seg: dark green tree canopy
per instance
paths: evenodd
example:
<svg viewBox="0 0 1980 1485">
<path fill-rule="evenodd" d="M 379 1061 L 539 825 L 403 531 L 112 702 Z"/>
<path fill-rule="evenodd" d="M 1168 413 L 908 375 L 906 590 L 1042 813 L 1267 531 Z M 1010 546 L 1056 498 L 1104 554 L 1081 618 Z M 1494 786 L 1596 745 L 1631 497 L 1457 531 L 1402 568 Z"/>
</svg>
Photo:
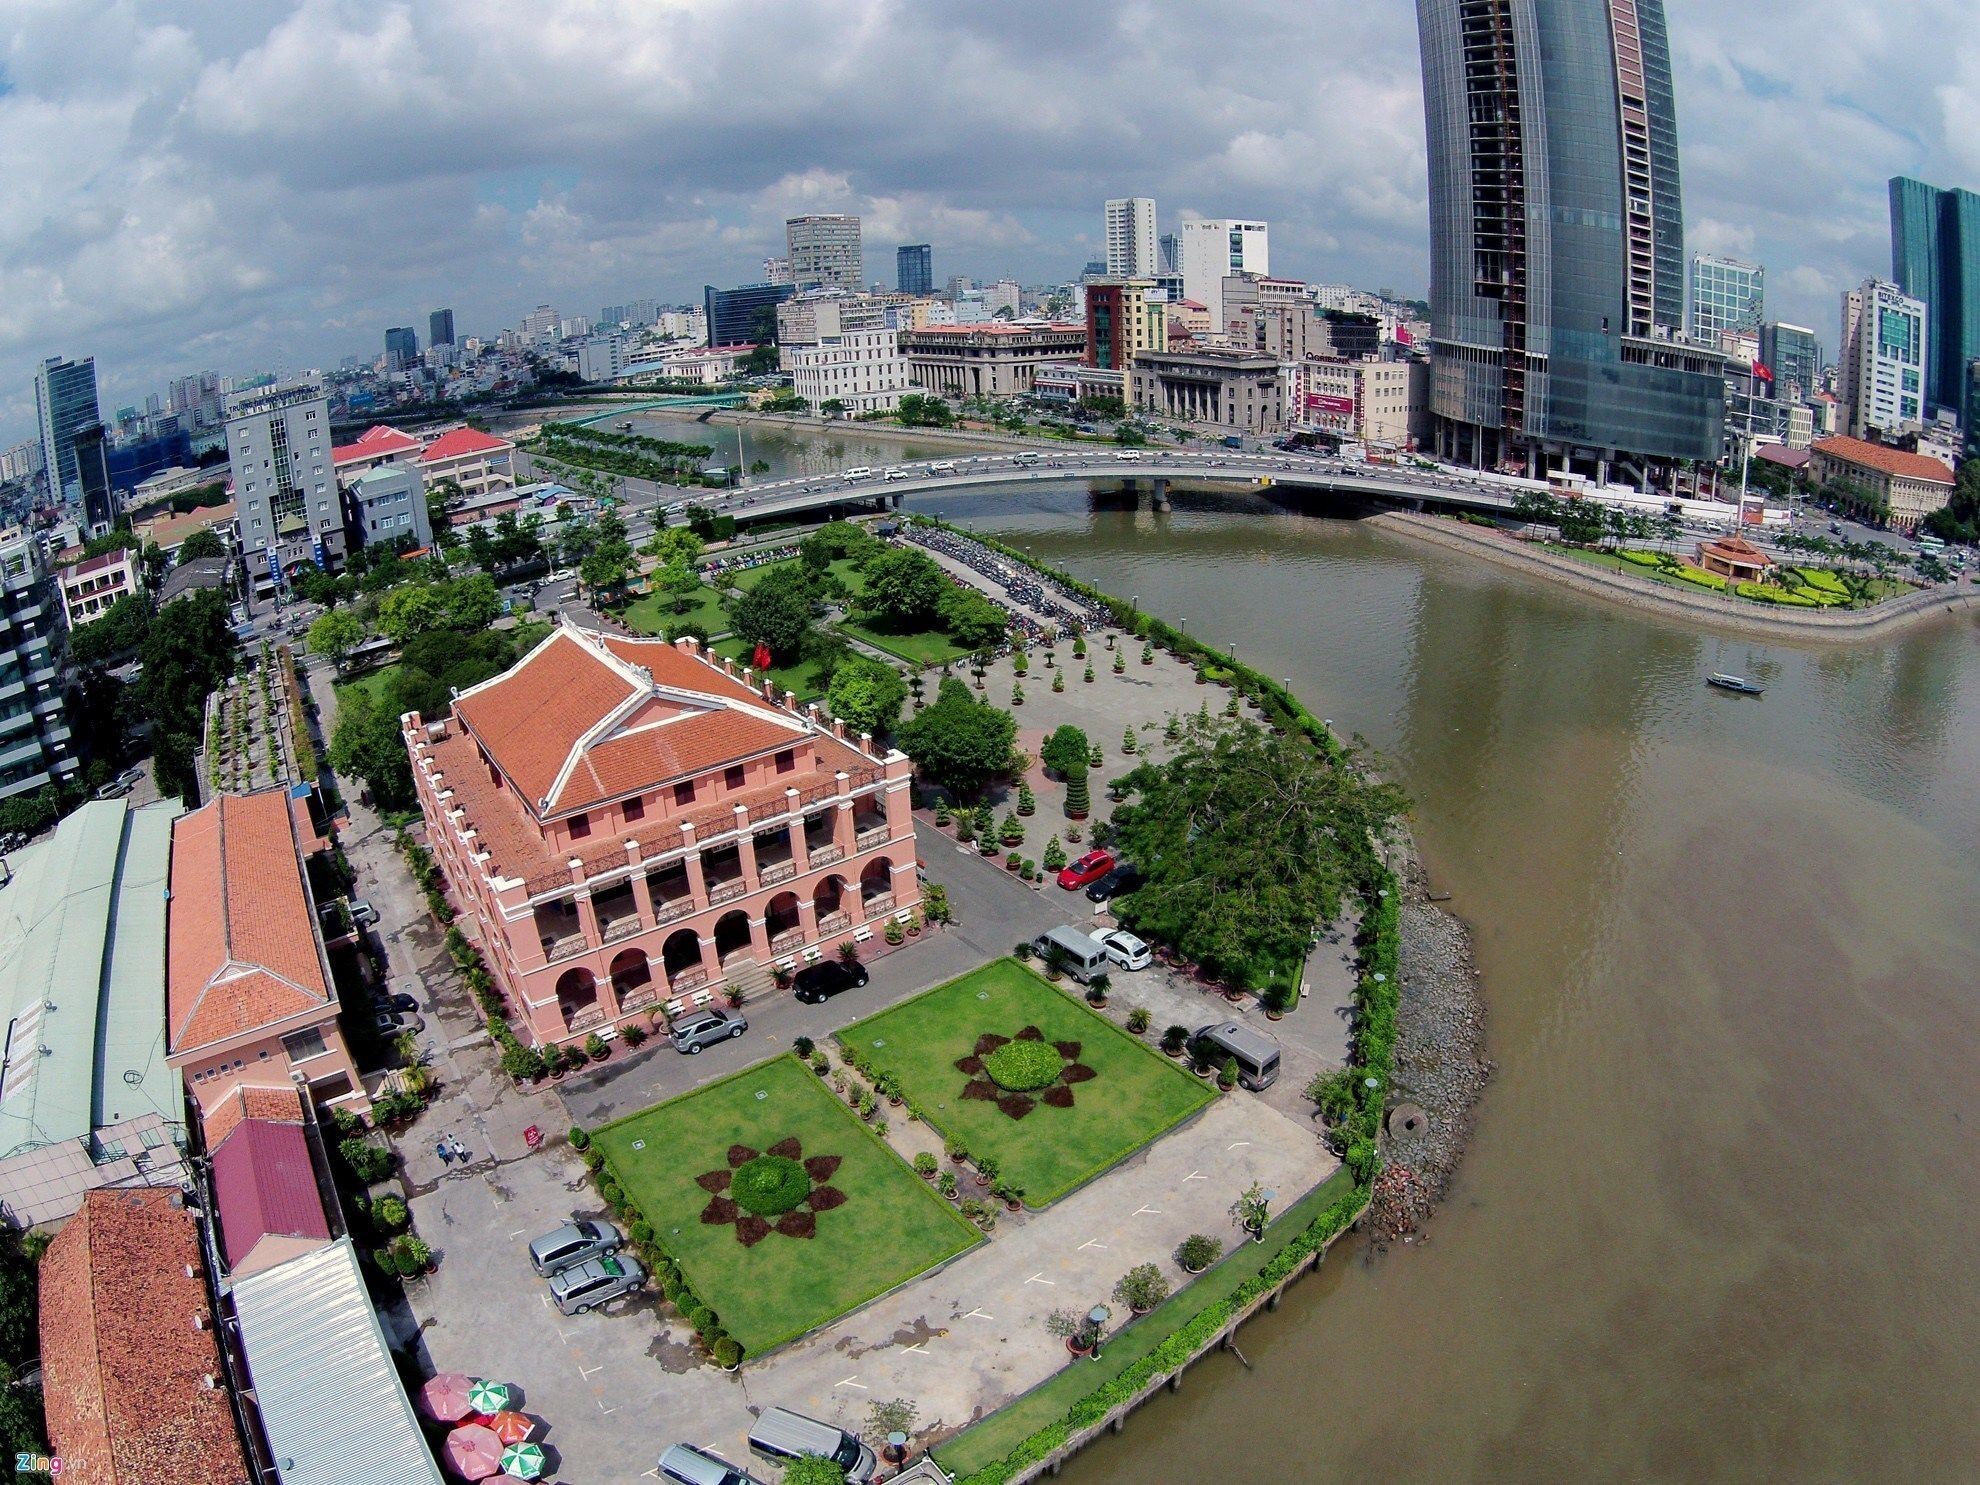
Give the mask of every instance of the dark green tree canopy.
<svg viewBox="0 0 1980 1485">
<path fill-rule="evenodd" d="M 905 630 L 923 627 L 934 619 L 951 584 L 934 560 L 912 548 L 889 549 L 873 559 L 866 569 L 865 607 L 885 625 Z"/>
<path fill-rule="evenodd" d="M 761 643 L 769 649 L 774 660 L 784 662 L 800 656 L 811 624 L 812 597 L 810 584 L 801 567 L 785 567 L 772 572 L 752 588 L 736 597 L 728 607 L 733 631 L 751 645 Z"/>
<path fill-rule="evenodd" d="M 892 732 L 908 692 L 907 683 L 892 665 L 852 653 L 840 658 L 833 669 L 825 701 L 830 714 L 844 720 L 852 729 L 879 736 Z"/>
<path fill-rule="evenodd" d="M 964 794 L 972 794 L 1011 766 L 1016 724 L 1012 714 L 975 699 L 962 681 L 946 676 L 939 687 L 936 701 L 908 720 L 900 729 L 897 742 L 930 780 Z"/>
</svg>

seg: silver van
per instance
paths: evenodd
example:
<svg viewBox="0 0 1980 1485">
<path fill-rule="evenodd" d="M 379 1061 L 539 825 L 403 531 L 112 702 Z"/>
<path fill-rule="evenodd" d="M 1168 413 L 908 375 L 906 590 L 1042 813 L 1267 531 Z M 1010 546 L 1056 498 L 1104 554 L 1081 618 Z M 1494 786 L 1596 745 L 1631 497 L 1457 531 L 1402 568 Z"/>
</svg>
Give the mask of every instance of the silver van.
<svg viewBox="0 0 1980 1485">
<path fill-rule="evenodd" d="M 848 1485 L 870 1485 L 879 1465 L 875 1453 L 850 1432 L 782 1408 L 766 1409 L 751 1428 L 748 1438 L 749 1448 L 759 1456 L 782 1467 L 804 1456 L 819 1456 L 836 1462 L 844 1470 Z"/>
<path fill-rule="evenodd" d="M 1041 960 L 1048 961 L 1055 950 L 1064 955 L 1066 972 L 1081 984 L 1088 983 L 1096 976 L 1109 973 L 1110 962 L 1106 947 L 1093 937 L 1071 926 L 1059 926 L 1041 935 L 1033 943 L 1033 949 Z"/>
<path fill-rule="evenodd" d="M 658 1459 L 658 1472 L 661 1479 L 679 1485 L 762 1485 L 757 1479 L 709 1452 L 690 1445 L 676 1444 L 669 1447 Z"/>
<path fill-rule="evenodd" d="M 604 1253 L 556 1269 L 549 1277 L 551 1296 L 562 1314 L 579 1315 L 622 1295 L 636 1292 L 646 1279 L 645 1270 L 635 1259 L 615 1253 Z"/>
<path fill-rule="evenodd" d="M 1218 1064 L 1227 1058 L 1235 1061 L 1241 1086 L 1254 1091 L 1262 1090 L 1275 1082 L 1280 1070 L 1280 1048 L 1271 1038 L 1241 1023 L 1228 1022 L 1199 1028 L 1192 1038 L 1193 1044 Z"/>
</svg>

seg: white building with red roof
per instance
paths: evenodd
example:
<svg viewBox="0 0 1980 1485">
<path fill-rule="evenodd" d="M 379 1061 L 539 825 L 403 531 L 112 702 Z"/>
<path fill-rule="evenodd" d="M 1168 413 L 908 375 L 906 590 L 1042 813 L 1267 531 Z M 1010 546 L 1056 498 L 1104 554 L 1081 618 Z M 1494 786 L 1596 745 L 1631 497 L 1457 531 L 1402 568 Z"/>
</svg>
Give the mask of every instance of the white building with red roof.
<svg viewBox="0 0 1980 1485">
<path fill-rule="evenodd" d="M 429 489 L 443 481 L 457 482 L 464 497 L 472 498 L 493 490 L 513 487 L 512 460 L 514 445 L 508 441 L 466 426 L 440 434 L 426 445 L 417 462 Z"/>
<path fill-rule="evenodd" d="M 670 1015 L 707 1003 L 724 988 L 748 992 L 871 933 L 887 917 L 906 917 L 919 902 L 907 759 L 846 732 L 742 668 L 706 655 L 692 638 L 675 644 L 595 633 L 567 623 L 510 670 L 457 696 L 448 717 L 430 721 L 410 712 L 403 721 L 429 844 L 461 911 L 473 919 L 489 967 L 509 1000 L 512 1018 L 540 1044 L 571 1042 L 665 1010 Z"/>
<path fill-rule="evenodd" d="M 416 465 L 425 448 L 420 438 L 383 424 L 373 426 L 351 443 L 332 446 L 333 466 L 339 480 L 348 480 L 369 470 L 391 464 Z"/>
</svg>

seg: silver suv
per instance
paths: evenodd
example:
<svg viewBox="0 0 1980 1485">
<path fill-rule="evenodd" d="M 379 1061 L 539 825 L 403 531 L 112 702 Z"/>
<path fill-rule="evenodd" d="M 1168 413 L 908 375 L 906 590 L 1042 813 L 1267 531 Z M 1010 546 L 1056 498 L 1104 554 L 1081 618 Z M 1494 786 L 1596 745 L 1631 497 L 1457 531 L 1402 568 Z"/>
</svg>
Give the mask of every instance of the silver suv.
<svg viewBox="0 0 1980 1485">
<path fill-rule="evenodd" d="M 538 1276 L 546 1276 L 573 1263 L 618 1251 L 623 1241 L 620 1231 L 609 1222 L 573 1218 L 571 1222 L 534 1240 L 529 1247 L 531 1262 Z"/>
<path fill-rule="evenodd" d="M 690 1013 L 674 1021 L 669 1032 L 671 1042 L 677 1051 L 691 1055 L 698 1054 L 704 1047 L 728 1038 L 742 1036 L 748 1025 L 746 1019 L 737 1013 L 713 1007 Z"/>
<path fill-rule="evenodd" d="M 617 1297 L 637 1291 L 643 1284 L 646 1276 L 642 1266 L 633 1258 L 614 1253 L 607 1253 L 565 1266 L 551 1275 L 549 1281 L 551 1295 L 562 1314 L 580 1315 Z"/>
</svg>

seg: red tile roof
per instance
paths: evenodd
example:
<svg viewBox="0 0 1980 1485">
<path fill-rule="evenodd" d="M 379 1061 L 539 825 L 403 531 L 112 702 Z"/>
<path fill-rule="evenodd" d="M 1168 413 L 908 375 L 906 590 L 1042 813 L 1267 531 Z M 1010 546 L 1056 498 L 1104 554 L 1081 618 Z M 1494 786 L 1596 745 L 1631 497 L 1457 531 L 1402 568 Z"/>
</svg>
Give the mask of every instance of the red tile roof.
<svg viewBox="0 0 1980 1485">
<path fill-rule="evenodd" d="M 137 554 L 122 548 L 102 553 L 61 569 L 64 576 L 71 579 L 79 578 L 98 571 L 121 565 L 127 562 L 135 562 Z"/>
<path fill-rule="evenodd" d="M 210 1151 L 216 1149 L 243 1120 L 252 1119 L 270 1122 L 301 1124 L 303 1116 L 300 1094 L 292 1083 L 270 1088 L 243 1084 L 235 1087 L 204 1117 L 202 1124 L 205 1146 Z"/>
<path fill-rule="evenodd" d="M 513 444 L 471 428 L 460 428 L 445 433 L 428 444 L 419 460 L 422 465 L 478 453 L 485 453 L 513 449 Z"/>
<path fill-rule="evenodd" d="M 50 1438 L 68 1476 L 109 1485 L 149 1485 L 166 1481 L 194 1485 L 237 1485 L 248 1478 L 215 1343 L 195 1223 L 175 1189 L 89 1191 L 77 1216 L 57 1235 L 40 1265 L 40 1327 L 44 1399 Z"/>
<path fill-rule="evenodd" d="M 328 1240 L 330 1234 L 305 1133 L 300 1123 L 278 1123 L 249 1119 L 240 1123 L 212 1154 L 213 1189 L 225 1259 L 230 1269 L 237 1268 L 266 1236 Z"/>
<path fill-rule="evenodd" d="M 371 427 L 351 444 L 333 446 L 333 465 L 348 463 L 366 459 L 376 459 L 418 450 L 422 447 L 420 440 L 395 428 L 383 424 Z"/>
<path fill-rule="evenodd" d="M 335 1001 L 325 980 L 286 791 L 275 787 L 244 796 L 223 796 L 174 822 L 167 937 L 168 1047 L 175 1054 L 262 1028 L 314 1009 L 334 1014 Z"/>
<path fill-rule="evenodd" d="M 1836 436 L 1815 441 L 1811 446 L 1812 452 L 1895 477 L 1951 486 L 1954 476 L 1945 464 L 1933 458 L 1846 436 Z"/>
</svg>

